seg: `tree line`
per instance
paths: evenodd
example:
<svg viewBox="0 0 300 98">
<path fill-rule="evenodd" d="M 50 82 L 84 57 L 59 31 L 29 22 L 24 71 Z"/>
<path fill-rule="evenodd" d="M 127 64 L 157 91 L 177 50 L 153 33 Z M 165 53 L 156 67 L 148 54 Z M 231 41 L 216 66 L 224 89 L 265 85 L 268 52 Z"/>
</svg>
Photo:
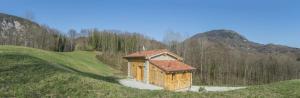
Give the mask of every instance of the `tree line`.
<svg viewBox="0 0 300 98">
<path fill-rule="evenodd" d="M 226 44 L 214 43 L 208 40 L 209 39 L 194 39 L 186 40 L 182 42 L 176 41 L 168 41 L 172 43 L 167 43 L 167 47 L 174 52 L 180 55 L 184 58 L 185 63 L 189 64 L 197 68 L 196 69 L 193 76 L 194 84 L 211 85 L 247 85 L 262 84 L 280 81 L 284 80 L 299 79 L 300 77 L 300 63 L 297 58 L 294 54 L 273 52 L 271 53 L 262 53 L 255 51 L 241 51 L 237 49 L 231 49 L 226 47 Z"/>
<path fill-rule="evenodd" d="M 96 29 L 88 29 L 90 30 L 85 30 L 87 35 L 86 37 L 81 37 L 80 40 L 77 40 L 77 43 L 81 43 L 80 45 L 78 44 L 77 48 L 90 50 L 88 48 L 98 51 L 101 51 L 101 53 L 97 55 L 97 58 L 103 62 L 108 64 L 115 68 L 122 70 L 124 71 L 122 72 L 127 72 L 127 66 L 123 65 L 127 65 L 125 60 L 122 57 L 130 53 L 138 51 L 142 51 L 144 46 L 148 50 L 154 49 L 158 49 L 165 48 L 165 45 L 155 40 L 149 38 L 145 36 L 138 33 L 122 32 L 123 31 L 111 30 L 104 30 L 100 31 Z"/>
</svg>

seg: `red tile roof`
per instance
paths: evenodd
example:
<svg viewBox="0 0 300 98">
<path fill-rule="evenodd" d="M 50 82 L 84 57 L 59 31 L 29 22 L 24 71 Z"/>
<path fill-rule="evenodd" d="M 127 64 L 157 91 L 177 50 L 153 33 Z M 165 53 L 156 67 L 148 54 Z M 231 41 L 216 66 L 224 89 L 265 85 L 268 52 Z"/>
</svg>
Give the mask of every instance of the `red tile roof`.
<svg viewBox="0 0 300 98">
<path fill-rule="evenodd" d="M 163 70 L 169 72 L 182 71 L 186 71 L 195 69 L 195 68 L 188 65 L 182 62 L 174 60 L 150 60 L 150 64 L 151 63 Z"/>
<path fill-rule="evenodd" d="M 126 56 L 125 57 L 125 58 L 132 57 L 146 57 L 154 55 L 165 52 L 169 52 L 168 51 L 167 49 L 159 49 L 161 50 L 156 50 L 142 51 L 137 52 L 130 54 Z"/>
</svg>

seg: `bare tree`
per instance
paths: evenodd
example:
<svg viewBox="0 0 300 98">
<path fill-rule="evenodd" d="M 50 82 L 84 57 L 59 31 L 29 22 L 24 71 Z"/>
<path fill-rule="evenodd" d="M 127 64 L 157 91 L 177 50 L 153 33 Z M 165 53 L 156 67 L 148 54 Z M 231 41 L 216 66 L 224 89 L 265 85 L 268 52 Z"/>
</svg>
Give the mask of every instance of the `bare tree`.
<svg viewBox="0 0 300 98">
<path fill-rule="evenodd" d="M 169 50 L 173 51 L 174 52 L 179 53 L 179 48 L 178 50 L 179 46 L 178 48 L 179 43 L 183 41 L 184 38 L 183 37 L 179 32 L 174 32 L 170 30 L 171 31 L 166 32 L 163 39 L 163 42 L 168 46 Z"/>
<path fill-rule="evenodd" d="M 77 34 L 76 30 L 72 29 L 71 28 L 68 32 L 70 40 L 70 46 L 71 50 L 74 50 L 75 42 L 76 34 Z"/>
</svg>

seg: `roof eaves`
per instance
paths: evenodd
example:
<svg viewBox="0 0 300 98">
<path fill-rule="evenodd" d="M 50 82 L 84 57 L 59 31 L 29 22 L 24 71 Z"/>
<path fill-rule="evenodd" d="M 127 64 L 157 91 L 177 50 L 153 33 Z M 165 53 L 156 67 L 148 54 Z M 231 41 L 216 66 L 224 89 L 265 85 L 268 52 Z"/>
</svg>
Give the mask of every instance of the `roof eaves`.
<svg viewBox="0 0 300 98">
<path fill-rule="evenodd" d="M 122 58 L 147 58 L 144 56 L 125 56 Z"/>
</svg>

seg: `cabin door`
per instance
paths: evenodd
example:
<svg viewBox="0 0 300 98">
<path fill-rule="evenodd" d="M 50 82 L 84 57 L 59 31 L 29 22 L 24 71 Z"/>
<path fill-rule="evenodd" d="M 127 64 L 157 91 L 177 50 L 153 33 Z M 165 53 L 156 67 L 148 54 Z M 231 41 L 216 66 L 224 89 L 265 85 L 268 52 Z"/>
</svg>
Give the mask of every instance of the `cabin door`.
<svg viewBox="0 0 300 98">
<path fill-rule="evenodd" d="M 139 81 L 142 81 L 143 80 L 144 72 L 144 67 L 142 66 L 137 66 L 137 74 L 136 77 L 137 75 L 136 79 Z"/>
</svg>

